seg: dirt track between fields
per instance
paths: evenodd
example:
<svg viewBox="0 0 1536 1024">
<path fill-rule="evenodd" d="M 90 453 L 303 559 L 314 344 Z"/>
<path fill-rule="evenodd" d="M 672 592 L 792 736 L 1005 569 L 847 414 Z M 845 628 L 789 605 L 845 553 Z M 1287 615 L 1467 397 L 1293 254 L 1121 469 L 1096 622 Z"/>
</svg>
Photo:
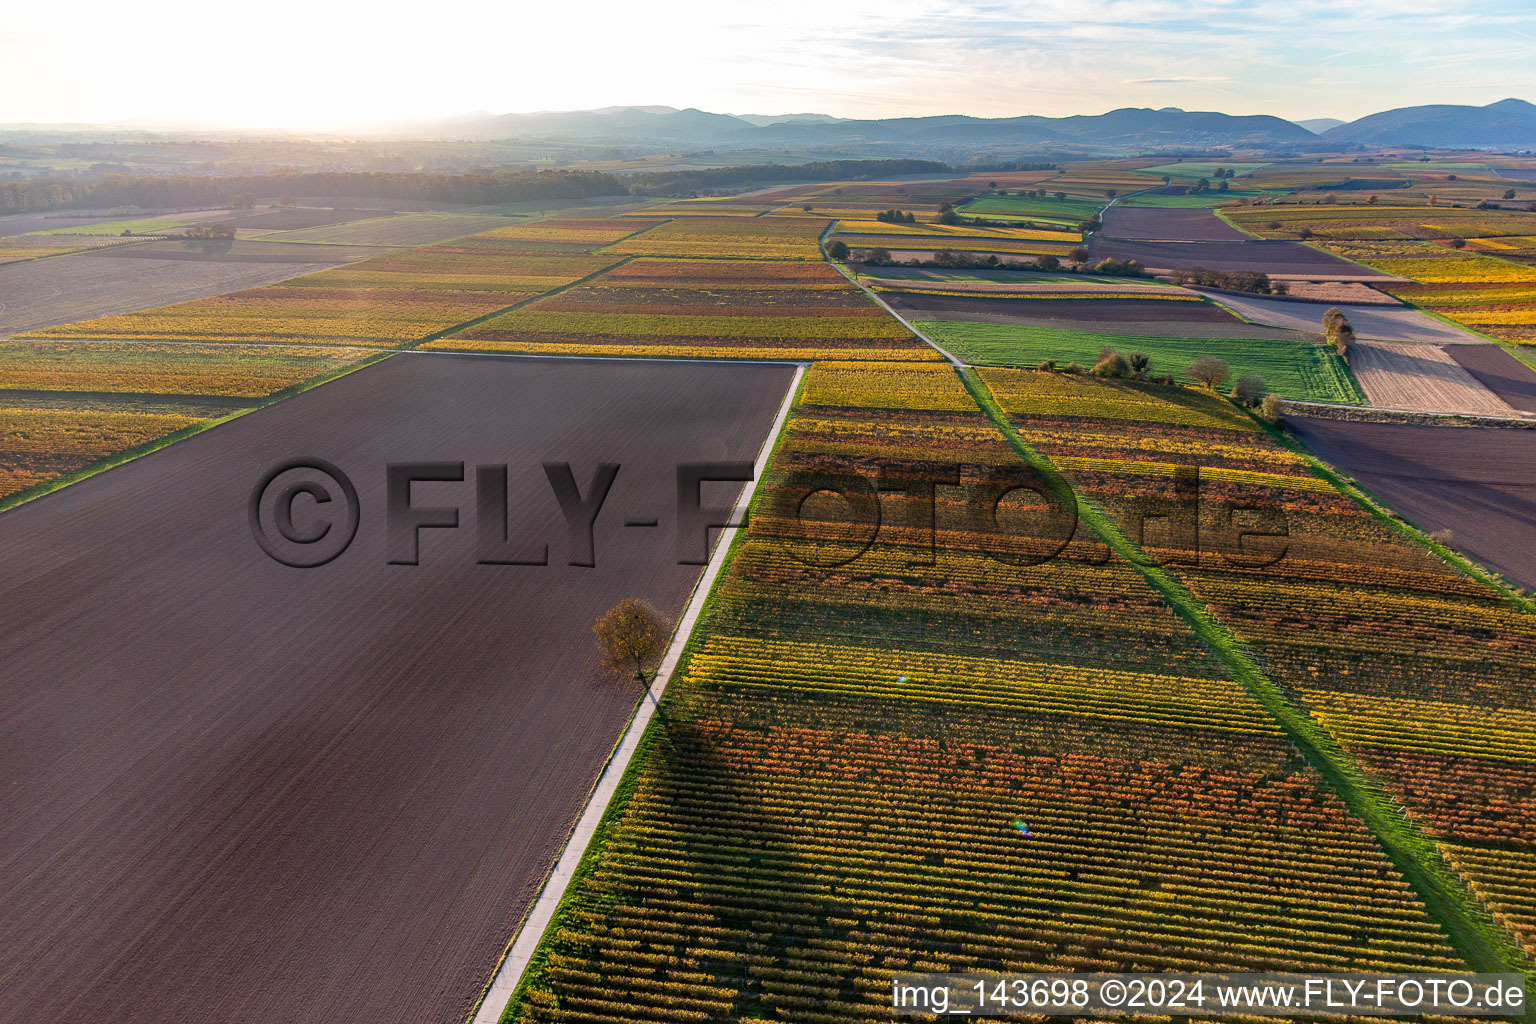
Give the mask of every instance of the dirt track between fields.
<svg viewBox="0 0 1536 1024">
<path fill-rule="evenodd" d="M 753 458 L 791 380 L 792 367 L 401 355 L 0 516 L 0 645 L 7 653 L 7 687 L 0 694 L 0 764 L 7 788 L 0 823 L 0 1022 L 111 1021 L 115 1024 L 333 1024 L 455 1024 L 464 1019 L 561 845 L 639 693 L 596 666 L 589 628 L 595 616 L 626 595 L 678 612 L 701 568 L 675 564 L 675 462 Z M 332 563 L 312 570 L 286 568 L 261 554 L 246 517 L 249 495 L 266 469 L 298 455 L 330 460 L 356 483 L 362 517 L 356 541 Z M 415 506 L 459 506 L 460 529 L 422 531 L 419 566 L 386 564 L 384 464 L 419 460 L 465 461 L 468 481 L 415 484 Z M 476 564 L 475 465 L 509 464 L 511 536 L 549 544 L 549 566 Z M 596 568 L 569 566 L 565 525 L 540 462 L 569 462 L 584 496 L 597 461 L 622 465 L 596 525 Z M 309 529 L 319 507 L 304 497 L 295 507 L 296 528 Z M 625 528 L 636 517 L 657 517 L 659 528 Z M 728 505 L 725 484 L 704 502 Z"/>
<path fill-rule="evenodd" d="M 1456 326 L 1427 315 L 1416 309 L 1339 304 L 1339 308 L 1347 315 L 1358 337 L 1381 340 L 1441 344 L 1484 343 L 1482 339 Z M 1307 332 L 1322 333 L 1322 319 L 1329 305 L 1280 301 L 1258 295 L 1240 295 L 1224 293 L 1212 298 L 1253 322 Z"/>
<path fill-rule="evenodd" d="M 1286 423 L 1316 452 L 1421 528 L 1431 531 L 1450 530 L 1450 545 L 1526 587 L 1536 587 L 1536 430 L 1341 422 L 1291 413 Z"/>
</svg>

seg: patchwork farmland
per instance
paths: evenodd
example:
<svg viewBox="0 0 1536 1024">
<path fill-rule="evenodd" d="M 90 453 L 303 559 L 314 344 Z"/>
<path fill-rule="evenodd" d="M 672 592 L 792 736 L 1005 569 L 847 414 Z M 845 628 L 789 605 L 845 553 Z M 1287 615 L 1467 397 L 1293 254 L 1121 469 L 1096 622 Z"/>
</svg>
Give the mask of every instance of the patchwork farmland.
<svg viewBox="0 0 1536 1024">
<path fill-rule="evenodd" d="M 676 615 L 700 570 L 676 562 L 673 545 L 624 528 L 626 518 L 672 508 L 676 461 L 754 458 L 794 375 L 787 366 L 547 362 L 466 356 L 397 357 L 4 515 L 5 645 L 15 680 L 2 711 L 30 768 L 8 794 L 0 829 L 8 837 L 0 1021 L 30 1022 L 61 1011 L 84 1019 L 187 1020 L 464 1019 L 527 907 L 639 695 L 606 680 L 585 646 L 570 645 L 619 594 L 642 596 Z M 422 532 L 418 566 L 390 565 L 385 532 L 385 464 L 411 454 L 508 467 L 508 519 L 524 538 L 548 541 L 548 565 L 476 565 L 473 483 L 427 485 L 431 501 L 464 504 L 464 530 Z M 244 509 L 250 487 L 274 462 L 296 452 L 331 459 L 355 480 L 363 522 L 351 550 L 324 571 L 305 573 L 272 562 L 253 544 Z M 536 459 L 568 459 L 581 482 L 603 460 L 622 465 L 595 537 L 597 568 L 571 567 L 561 512 Z M 49 950 L 45 963 L 13 955 L 17 950 Z"/>
<path fill-rule="evenodd" d="M 166 238 L 0 265 L 0 347 L 0 517 L 16 686 L 1 714 L 29 768 L 0 825 L 9 834 L 1 1020 L 82 1019 L 660 1022 L 888 1020 L 895 971 L 1530 971 L 1536 952 L 1532 569 L 1508 540 L 1530 533 L 1536 378 L 1518 321 L 1526 213 L 1433 205 L 1402 188 L 1402 208 L 1317 196 L 1340 172 L 1313 159 L 1234 161 L 1231 195 L 1191 189 L 1215 164 L 1130 158 L 1070 161 L 1052 169 L 783 184 L 718 196 L 630 197 L 581 216 L 305 207 L 249 213 L 222 253 Z M 358 472 L 359 539 L 334 565 L 293 571 L 264 558 L 245 518 L 249 487 L 275 459 L 306 453 Z M 420 531 L 420 566 L 389 565 L 383 464 L 422 460 L 511 465 L 512 524 L 549 540 L 546 566 L 480 564 L 468 480 L 417 483 L 416 506 L 458 505 L 460 528 Z M 678 462 L 751 461 L 762 452 L 745 527 L 724 534 L 708 572 L 677 562 L 671 531 Z M 679 624 L 648 696 L 597 666 L 591 622 L 623 597 L 646 597 Z M 621 463 L 591 569 L 565 564 L 567 525 L 538 463 L 565 460 L 582 489 L 595 462 Z M 1351 328 L 1343 337 L 1323 317 L 1340 294 Z"/>
</svg>

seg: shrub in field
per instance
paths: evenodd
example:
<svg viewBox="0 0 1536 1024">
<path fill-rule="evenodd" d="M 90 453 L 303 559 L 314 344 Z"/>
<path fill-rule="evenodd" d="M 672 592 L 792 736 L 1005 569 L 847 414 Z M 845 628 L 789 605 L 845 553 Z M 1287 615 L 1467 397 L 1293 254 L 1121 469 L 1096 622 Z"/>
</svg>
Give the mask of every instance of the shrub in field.
<svg viewBox="0 0 1536 1024">
<path fill-rule="evenodd" d="M 1092 268 L 1094 273 L 1103 275 L 1116 276 L 1142 277 L 1146 276 L 1145 267 L 1138 261 L 1131 259 L 1117 259 L 1109 258 L 1101 261 Z"/>
<path fill-rule="evenodd" d="M 1204 356 L 1194 361 L 1188 371 L 1188 376 L 1209 389 L 1214 389 L 1227 380 L 1230 376 L 1230 367 L 1225 361 L 1213 356 Z"/>
<path fill-rule="evenodd" d="M 1213 288 L 1261 294 L 1272 294 L 1275 288 L 1266 273 L 1246 271 L 1216 271 L 1198 266 L 1176 268 L 1170 276 L 1174 283 L 1182 285 Z"/>
<path fill-rule="evenodd" d="M 1271 393 L 1265 396 L 1260 405 L 1261 416 L 1269 423 L 1276 426 L 1282 425 L 1284 421 L 1282 410 L 1282 401 L 1279 396 Z"/>
<path fill-rule="evenodd" d="M 1351 349 L 1356 339 L 1353 328 L 1346 314 L 1335 306 L 1326 311 L 1323 318 L 1323 325 L 1328 343 L 1332 345 L 1340 357 L 1348 362 Z"/>
<path fill-rule="evenodd" d="M 1263 377 L 1256 374 L 1248 374 L 1238 378 L 1233 389 L 1233 398 L 1241 404 L 1250 408 L 1259 404 L 1267 395 L 1268 389 Z"/>
<path fill-rule="evenodd" d="M 1115 349 L 1107 347 L 1100 355 L 1092 370 L 1093 375 L 1103 378 L 1118 379 L 1127 377 L 1131 375 L 1131 365 L 1125 356 Z"/>
</svg>

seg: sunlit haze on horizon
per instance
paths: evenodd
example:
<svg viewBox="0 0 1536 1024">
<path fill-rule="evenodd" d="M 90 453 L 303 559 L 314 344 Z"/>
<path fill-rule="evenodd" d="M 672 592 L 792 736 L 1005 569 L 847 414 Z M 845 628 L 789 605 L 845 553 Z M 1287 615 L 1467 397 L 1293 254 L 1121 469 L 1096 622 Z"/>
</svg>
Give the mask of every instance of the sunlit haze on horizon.
<svg viewBox="0 0 1536 1024">
<path fill-rule="evenodd" d="M 601 2 L 580 8 L 462 2 L 423 6 L 390 0 L 364 9 L 282 0 L 255 9 L 166 0 L 134 5 L 85 0 L 66 16 L 39 4 L 13 8 L 0 30 L 0 123 L 81 122 L 262 131 L 352 131 L 466 115 L 653 104 L 738 113 L 820 112 L 849 118 L 962 113 L 983 116 L 1090 114 L 1125 105 L 1348 119 L 1390 107 L 1433 102 L 1483 104 L 1509 96 L 1533 98 L 1531 67 L 1536 66 L 1536 9 L 1522 4 L 1366 3 L 1085 0 L 962 5 L 889 0 L 875 12 L 800 0 L 763 5 L 686 2 L 659 5 Z"/>
</svg>

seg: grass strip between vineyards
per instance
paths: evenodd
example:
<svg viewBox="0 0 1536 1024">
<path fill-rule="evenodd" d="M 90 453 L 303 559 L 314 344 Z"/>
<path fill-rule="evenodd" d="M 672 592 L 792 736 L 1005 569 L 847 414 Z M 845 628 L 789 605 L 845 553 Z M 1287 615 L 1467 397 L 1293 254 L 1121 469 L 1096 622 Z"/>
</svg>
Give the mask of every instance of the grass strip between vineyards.
<svg viewBox="0 0 1536 1024">
<path fill-rule="evenodd" d="M 1434 843 L 1400 811 L 1319 723 L 1271 681 L 1234 635 L 1208 612 L 1182 584 L 1150 560 L 1092 501 L 1076 495 L 1079 516 L 1117 555 L 1134 565 L 1212 651 L 1234 677 L 1270 713 L 1299 751 L 1366 826 L 1422 901 L 1430 915 L 1444 927 L 1454 948 L 1476 972 L 1525 974 L 1528 999 L 1524 1020 L 1536 1020 L 1529 996 L 1536 984 L 1530 965 L 1509 933 L 1489 916 L 1445 862 Z M 1021 436 L 984 383 L 970 368 L 956 368 L 968 391 L 1021 457 L 1059 488 L 1071 487 L 1049 458 L 1039 453 Z"/>
</svg>

